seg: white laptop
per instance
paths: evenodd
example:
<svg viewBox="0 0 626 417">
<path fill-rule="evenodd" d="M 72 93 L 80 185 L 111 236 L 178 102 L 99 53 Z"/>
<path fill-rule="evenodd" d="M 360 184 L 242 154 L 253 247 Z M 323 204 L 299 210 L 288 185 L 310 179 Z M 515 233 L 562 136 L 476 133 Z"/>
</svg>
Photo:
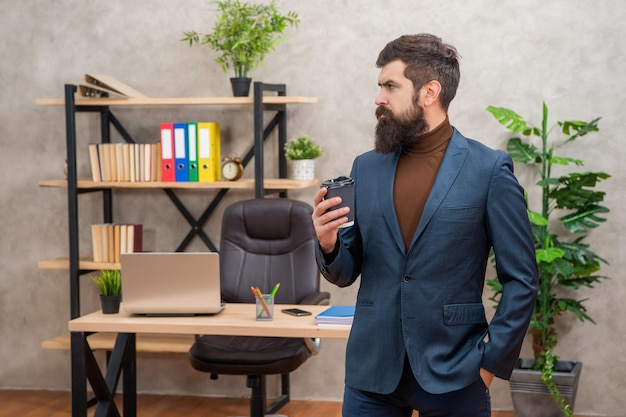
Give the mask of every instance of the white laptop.
<svg viewBox="0 0 626 417">
<path fill-rule="evenodd" d="M 212 314 L 220 312 L 223 308 L 220 296 L 219 254 L 212 252 L 193 253 L 189 252 L 176 252 L 168 253 L 146 252 L 138 253 L 122 254 L 120 258 L 122 279 L 122 306 L 125 311 L 132 314 L 163 316 L 164 315 L 189 315 Z"/>
</svg>

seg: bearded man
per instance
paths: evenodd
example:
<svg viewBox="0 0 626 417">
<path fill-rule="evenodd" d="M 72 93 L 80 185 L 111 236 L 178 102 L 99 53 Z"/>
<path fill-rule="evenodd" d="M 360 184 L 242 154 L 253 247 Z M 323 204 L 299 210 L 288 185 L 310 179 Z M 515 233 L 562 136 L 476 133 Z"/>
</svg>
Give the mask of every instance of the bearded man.
<svg viewBox="0 0 626 417">
<path fill-rule="evenodd" d="M 329 209 L 341 204 L 340 197 L 325 199 L 326 188 L 321 188 L 314 198 L 313 221 L 319 243 L 317 257 L 320 270 L 328 281 L 344 288 L 360 279 L 353 325 L 347 345 L 343 417 L 408 417 L 417 409 L 421 417 L 491 417 L 489 387 L 494 377 L 508 379 L 516 362 L 535 303 L 537 287 L 537 266 L 523 190 L 514 176 L 511 157 L 464 136 L 449 123 L 448 109 L 460 82 L 459 57 L 456 49 L 431 34 L 406 35 L 388 43 L 375 62 L 380 70 L 376 114 L 375 149 L 357 157 L 350 172 L 355 184 L 354 225 L 339 229 L 347 220 L 348 208 Z M 482 297 L 489 254 L 492 248 L 496 258 L 496 271 L 504 290 L 493 320 L 487 322 Z"/>
</svg>

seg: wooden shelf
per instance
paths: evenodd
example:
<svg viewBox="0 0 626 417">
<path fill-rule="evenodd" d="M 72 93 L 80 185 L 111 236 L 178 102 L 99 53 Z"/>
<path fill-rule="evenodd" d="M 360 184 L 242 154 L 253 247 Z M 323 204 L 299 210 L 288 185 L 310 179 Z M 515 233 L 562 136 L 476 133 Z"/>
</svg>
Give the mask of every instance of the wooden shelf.
<svg viewBox="0 0 626 417">
<path fill-rule="evenodd" d="M 94 262 L 92 255 L 81 255 L 79 258 L 79 269 L 88 271 L 91 270 L 95 271 L 100 270 L 120 270 L 120 264 L 118 263 Z M 38 269 L 65 270 L 69 269 L 69 257 L 66 256 L 42 261 L 38 262 Z"/>
<path fill-rule="evenodd" d="M 252 105 L 254 101 L 252 97 L 181 97 L 147 98 L 91 98 L 77 97 L 75 100 L 75 106 L 168 106 L 191 105 Z M 317 103 L 317 97 L 289 96 L 263 96 L 263 104 L 310 104 Z M 64 99 L 56 98 L 39 98 L 35 100 L 35 105 L 56 106 L 60 106 L 64 105 Z"/>
<path fill-rule="evenodd" d="M 95 182 L 89 179 L 83 178 L 77 180 L 77 185 L 79 189 L 177 189 L 254 189 L 254 179 L 242 179 L 235 181 L 193 182 Z M 264 188 L 270 190 L 279 190 L 302 189 L 319 185 L 319 180 L 317 179 L 306 181 L 276 178 L 276 179 L 264 179 Z M 40 187 L 67 188 L 67 180 L 63 179 L 53 179 L 51 180 L 43 180 L 38 183 Z"/>
<path fill-rule="evenodd" d="M 136 341 L 136 352 L 159 353 L 188 353 L 189 349 L 194 342 L 194 335 L 159 334 L 137 334 Z M 115 341 L 116 333 L 95 333 L 87 337 L 92 350 L 103 350 L 112 351 Z M 65 334 L 43 342 L 40 346 L 44 349 L 55 350 L 70 350 L 70 334 Z"/>
</svg>

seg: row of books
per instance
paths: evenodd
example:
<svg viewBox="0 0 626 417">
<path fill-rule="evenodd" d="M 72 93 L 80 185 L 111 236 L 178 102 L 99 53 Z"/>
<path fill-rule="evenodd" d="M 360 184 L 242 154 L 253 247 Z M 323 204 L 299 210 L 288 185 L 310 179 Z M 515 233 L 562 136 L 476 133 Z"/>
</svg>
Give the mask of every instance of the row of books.
<svg viewBox="0 0 626 417">
<path fill-rule="evenodd" d="M 92 245 L 94 262 L 99 262 L 120 263 L 120 254 L 127 253 L 142 252 L 143 228 L 141 224 L 121 224 L 105 223 L 103 224 L 95 224 L 91 226 L 92 232 Z"/>
<path fill-rule="evenodd" d="M 162 181 L 169 182 L 211 182 L 221 179 L 220 125 L 216 122 L 188 122 L 186 123 L 160 123 L 161 162 Z"/>
<path fill-rule="evenodd" d="M 91 144 L 88 146 L 92 177 L 93 182 L 109 181 L 107 182 L 138 182 L 161 181 L 161 151 L 158 143 L 133 144 L 127 143 L 102 143 L 100 144 Z"/>
<path fill-rule="evenodd" d="M 221 179 L 220 125 L 215 122 L 189 122 L 185 123 L 160 123 L 160 142 L 139 144 L 121 143 L 96 143 L 88 146 L 92 178 L 93 182 L 138 182 L 153 181 L 176 182 L 211 182 Z"/>
<path fill-rule="evenodd" d="M 355 305 L 338 305 L 336 306 L 332 306 L 322 312 L 315 317 L 315 320 L 318 326 L 323 327 L 343 326 L 348 327 L 352 326 L 355 310 Z"/>
</svg>

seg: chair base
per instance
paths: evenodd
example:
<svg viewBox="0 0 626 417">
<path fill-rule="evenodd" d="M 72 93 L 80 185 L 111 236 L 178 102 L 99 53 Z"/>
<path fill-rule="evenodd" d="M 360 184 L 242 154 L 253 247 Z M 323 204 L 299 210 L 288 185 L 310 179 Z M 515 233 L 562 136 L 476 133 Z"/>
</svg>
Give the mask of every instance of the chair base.
<svg viewBox="0 0 626 417">
<path fill-rule="evenodd" d="M 290 384 L 289 373 L 281 375 L 281 394 L 271 403 L 266 406 L 266 376 L 264 375 L 247 377 L 247 386 L 252 389 L 250 400 L 250 417 L 257 417 L 280 416 L 273 413 L 275 413 L 290 401 Z"/>
</svg>

